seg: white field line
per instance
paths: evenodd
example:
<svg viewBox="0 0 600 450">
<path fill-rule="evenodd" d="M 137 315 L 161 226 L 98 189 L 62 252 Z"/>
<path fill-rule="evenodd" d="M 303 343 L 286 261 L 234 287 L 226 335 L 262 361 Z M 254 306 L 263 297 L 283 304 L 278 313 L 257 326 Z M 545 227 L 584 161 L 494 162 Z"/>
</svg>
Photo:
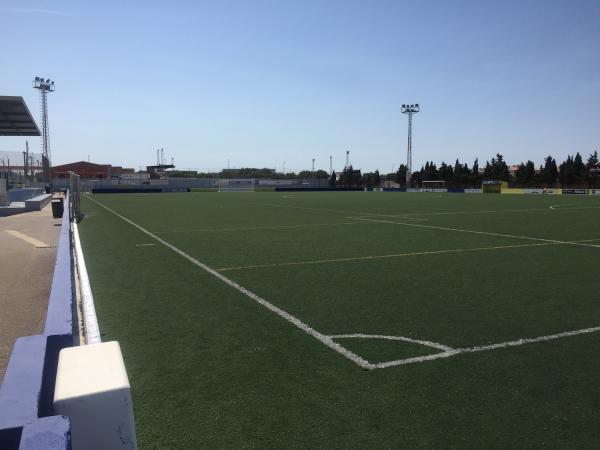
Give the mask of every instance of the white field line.
<svg viewBox="0 0 600 450">
<path fill-rule="evenodd" d="M 379 335 L 375 335 L 355 333 L 356 334 L 349 334 L 329 335 L 330 338 L 335 339 L 359 338 L 366 339 L 374 339 L 393 340 L 413 343 L 435 348 L 441 350 L 448 352 L 456 350 L 448 346 L 430 341 L 414 339 L 401 336 Z"/>
<path fill-rule="evenodd" d="M 516 340 L 482 346 L 478 346 L 448 350 L 440 353 L 418 357 L 409 358 L 379 363 L 371 363 L 372 367 L 377 369 L 416 363 L 454 356 L 461 354 L 488 351 L 510 347 L 514 347 L 532 343 L 535 343 L 554 340 L 584 334 L 594 333 L 600 331 L 600 326 L 547 335 L 530 338 L 524 338 Z"/>
<path fill-rule="evenodd" d="M 539 208 L 519 209 L 486 210 L 464 211 L 429 212 L 415 213 L 388 214 L 384 213 L 372 213 L 333 209 L 303 207 L 299 206 L 278 204 L 259 202 L 252 202 L 255 204 L 267 206 L 276 207 L 299 209 L 318 211 L 333 212 L 348 214 L 354 214 L 381 217 L 391 217 L 402 218 L 406 220 L 429 220 L 418 216 L 441 215 L 452 215 L 473 214 L 492 213 L 523 212 L 548 211 L 549 209 L 556 210 L 568 210 L 591 209 L 600 209 L 600 206 L 568 207 L 558 207 L 562 205 L 554 205 L 550 207 Z"/>
<path fill-rule="evenodd" d="M 135 244 L 135 247 L 143 247 L 154 246 L 157 244 L 151 243 L 141 243 L 139 244 Z"/>
<path fill-rule="evenodd" d="M 498 246 L 440 250 L 391 254 L 341 258 L 326 259 L 275 263 L 240 266 L 226 267 L 215 269 L 221 272 L 226 271 L 243 270 L 261 268 L 306 265 L 365 260 L 369 260 L 406 257 L 434 255 L 449 253 L 457 253 L 483 251 L 488 251 L 504 249 L 509 249 L 529 247 L 555 245 L 560 245 L 560 243 L 552 242 L 543 242 L 545 243 L 527 244 L 521 244 Z"/>
<path fill-rule="evenodd" d="M 372 255 L 356 257 L 337 258 L 327 259 L 285 262 L 240 266 L 225 267 L 215 269 L 221 272 L 226 271 L 244 270 L 260 268 L 306 265 L 331 263 L 353 261 L 370 260 L 418 256 L 424 256 L 451 253 L 459 253 L 472 252 L 534 247 L 556 245 L 564 245 L 560 242 L 542 242 L 531 244 L 519 244 L 496 246 L 455 249 L 438 250 L 417 252 L 411 252 L 394 254 L 378 255 Z M 600 241 L 600 238 L 572 241 L 569 241 L 574 243 Z"/>
<path fill-rule="evenodd" d="M 328 347 L 365 369 L 371 369 L 374 367 L 366 360 L 337 343 L 332 339 L 312 328 L 294 316 L 226 277 L 214 269 L 196 259 L 122 215 L 94 199 L 89 196 L 89 199 L 157 241 L 205 271 L 267 309 L 294 325 L 301 330 L 319 341 Z"/>
<path fill-rule="evenodd" d="M 593 206 L 573 207 L 564 207 L 561 205 L 553 205 L 549 207 L 549 209 L 556 210 L 565 210 L 565 211 L 569 210 L 573 210 L 592 209 L 600 209 L 600 206 Z"/>
<path fill-rule="evenodd" d="M 600 248 L 600 245 L 586 243 L 573 241 L 565 241 L 524 236 L 512 235 L 497 233 L 473 230 L 455 228 L 439 226 L 410 223 L 391 221 L 387 221 L 378 219 L 374 219 L 355 217 L 349 217 L 347 218 L 358 220 L 385 223 L 399 225 L 441 230 L 467 233 L 485 235 L 529 240 L 552 243 L 561 244 L 580 246 Z"/>
<path fill-rule="evenodd" d="M 41 248 L 48 247 L 48 244 L 45 243 L 27 235 L 15 230 L 7 229 L 9 230 L 5 230 L 6 232 L 7 233 L 32 245 L 37 248 Z"/>
<path fill-rule="evenodd" d="M 558 204 L 547 208 L 514 209 L 492 210 L 459 211 L 436 212 L 418 213 L 405 213 L 404 215 L 408 216 L 421 215 L 455 215 L 470 214 L 493 213 L 518 212 L 525 212 L 548 211 L 548 209 L 557 210 L 555 209 L 566 210 L 591 209 L 600 209 L 600 206 L 576 207 L 567 207 L 557 208 Z M 396 217 L 400 217 L 403 215 L 399 215 Z"/>
<path fill-rule="evenodd" d="M 207 228 L 203 229 L 179 230 L 157 231 L 152 232 L 158 234 L 175 233 L 183 233 L 206 232 L 217 232 L 240 231 L 254 230 L 271 229 L 301 228 L 308 227 L 338 226 L 341 225 L 356 225 L 360 223 L 356 222 L 337 222 L 335 223 L 307 224 L 297 225 L 280 225 L 264 226 L 242 227 L 212 228 L 214 229 Z"/>
<path fill-rule="evenodd" d="M 73 221 L 73 234 L 79 282 L 81 293 L 81 298 L 83 313 L 83 320 L 86 344 L 94 344 L 102 342 L 96 314 L 93 297 L 79 236 L 77 224 Z"/>
<path fill-rule="evenodd" d="M 356 214 L 363 215 L 380 216 L 401 217 L 407 220 L 419 220 L 423 221 L 428 219 L 412 217 L 408 217 L 412 214 L 400 215 L 395 215 L 363 212 L 345 210 L 322 208 L 317 208 L 288 205 L 270 203 L 260 202 L 251 202 L 258 205 L 274 207 L 286 208 L 306 210 L 315 211 L 332 212 L 344 214 Z"/>
</svg>

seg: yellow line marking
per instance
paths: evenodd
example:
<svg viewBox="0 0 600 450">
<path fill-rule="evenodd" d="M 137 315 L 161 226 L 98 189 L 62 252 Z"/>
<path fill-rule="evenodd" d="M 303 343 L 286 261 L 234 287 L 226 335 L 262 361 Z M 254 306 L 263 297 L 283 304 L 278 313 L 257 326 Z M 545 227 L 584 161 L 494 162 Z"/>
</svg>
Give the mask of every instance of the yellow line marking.
<svg viewBox="0 0 600 450">
<path fill-rule="evenodd" d="M 5 230 L 7 233 L 28 243 L 38 248 L 43 247 L 48 247 L 48 244 L 45 243 L 27 235 L 15 230 Z"/>
<path fill-rule="evenodd" d="M 532 244 L 519 244 L 499 246 L 469 248 L 440 250 L 417 252 L 412 252 L 393 254 L 341 258 L 313 260 L 265 264 L 217 268 L 218 271 L 227 271 L 286 266 L 305 265 L 341 262 L 379 259 L 418 256 L 423 256 L 450 253 L 458 253 L 482 251 L 486 251 L 543 246 L 556 245 L 563 245 L 571 242 L 544 242 Z M 600 241 L 600 238 L 572 241 L 579 243 L 596 241 Z"/>
</svg>

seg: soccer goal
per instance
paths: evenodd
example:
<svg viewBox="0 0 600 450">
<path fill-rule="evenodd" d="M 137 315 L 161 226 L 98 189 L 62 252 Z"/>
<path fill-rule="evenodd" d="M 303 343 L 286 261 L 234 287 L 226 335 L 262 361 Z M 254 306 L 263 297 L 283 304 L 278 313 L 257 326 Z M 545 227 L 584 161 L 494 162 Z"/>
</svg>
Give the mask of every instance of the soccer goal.
<svg viewBox="0 0 600 450">
<path fill-rule="evenodd" d="M 256 181 L 255 179 L 226 179 L 220 178 L 218 185 L 218 192 L 251 192 L 255 191 Z"/>
<path fill-rule="evenodd" d="M 422 189 L 430 190 L 434 191 L 435 190 L 441 190 L 446 188 L 445 181 L 443 180 L 432 180 L 428 181 L 422 181 Z"/>
</svg>

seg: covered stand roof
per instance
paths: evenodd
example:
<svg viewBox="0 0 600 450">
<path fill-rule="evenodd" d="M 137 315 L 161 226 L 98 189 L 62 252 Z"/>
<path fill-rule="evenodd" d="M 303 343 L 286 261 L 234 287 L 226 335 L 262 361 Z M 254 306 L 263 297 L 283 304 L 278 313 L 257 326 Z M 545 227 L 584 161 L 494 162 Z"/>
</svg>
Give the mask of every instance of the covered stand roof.
<svg viewBox="0 0 600 450">
<path fill-rule="evenodd" d="M 22 97 L 18 96 L 0 96 L 0 136 L 40 136 L 40 131 Z"/>
</svg>

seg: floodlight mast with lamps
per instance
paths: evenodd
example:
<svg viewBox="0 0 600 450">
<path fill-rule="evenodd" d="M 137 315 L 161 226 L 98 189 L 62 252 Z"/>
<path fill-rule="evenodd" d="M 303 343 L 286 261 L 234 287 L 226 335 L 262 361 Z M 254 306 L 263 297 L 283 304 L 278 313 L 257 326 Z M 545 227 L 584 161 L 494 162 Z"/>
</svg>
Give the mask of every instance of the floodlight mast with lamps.
<svg viewBox="0 0 600 450">
<path fill-rule="evenodd" d="M 40 91 L 40 103 L 42 119 L 42 140 L 43 170 L 44 183 L 50 183 L 50 172 L 51 162 L 50 155 L 49 132 L 48 115 L 47 94 L 55 90 L 54 82 L 49 79 L 45 79 L 42 77 L 35 77 L 32 86 Z"/>
<path fill-rule="evenodd" d="M 407 156 L 406 185 L 409 186 L 412 174 L 412 118 L 413 114 L 417 113 L 421 110 L 419 104 L 402 104 L 401 112 L 408 115 L 408 133 Z"/>
</svg>

